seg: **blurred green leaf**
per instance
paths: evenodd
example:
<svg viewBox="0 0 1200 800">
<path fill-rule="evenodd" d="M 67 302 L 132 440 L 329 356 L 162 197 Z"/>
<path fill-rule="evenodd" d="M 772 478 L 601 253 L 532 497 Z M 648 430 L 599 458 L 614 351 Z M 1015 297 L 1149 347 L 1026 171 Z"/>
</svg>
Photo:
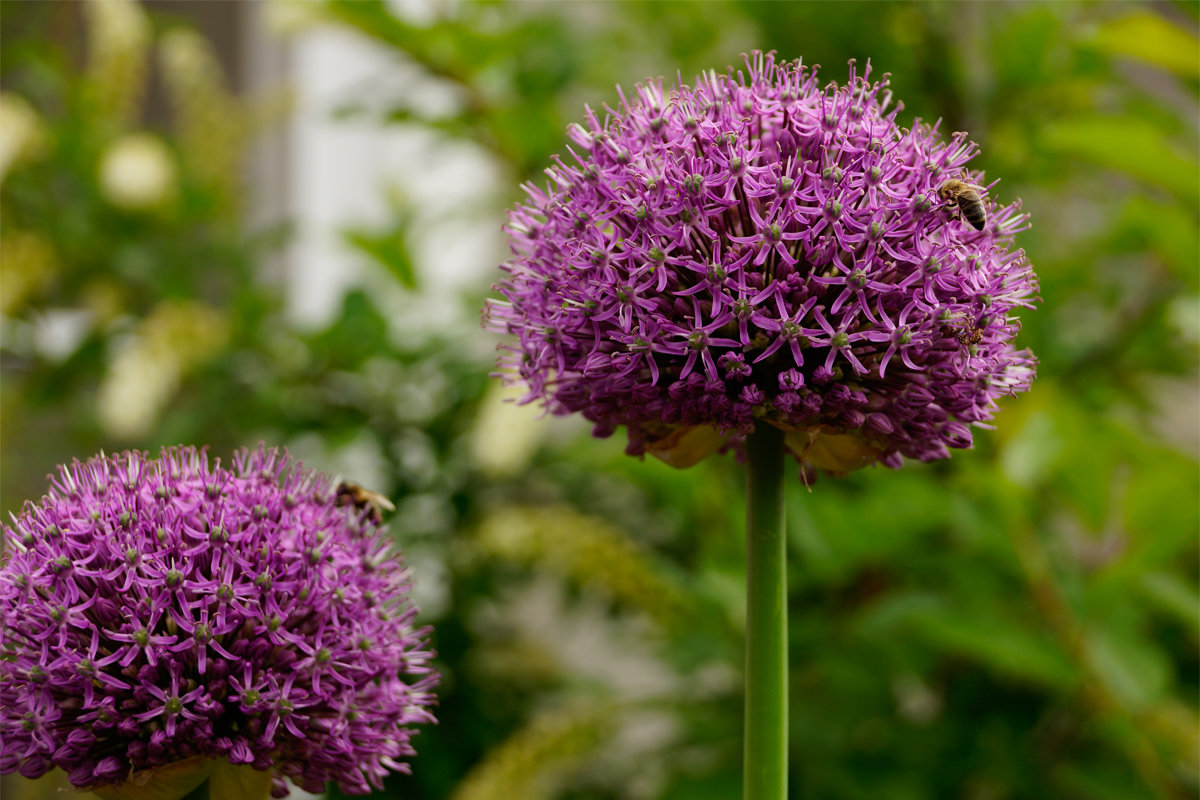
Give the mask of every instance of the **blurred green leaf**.
<svg viewBox="0 0 1200 800">
<path fill-rule="evenodd" d="M 1196 57 L 1200 49 L 1200 41 L 1194 33 L 1181 28 L 1159 15 L 1149 11 L 1138 11 L 1105 22 L 1098 29 L 1092 43 L 1101 50 L 1111 55 L 1129 57 L 1149 63 L 1190 79 L 1200 78 L 1200 60 Z"/>
<path fill-rule="evenodd" d="M 1051 151 L 1104 167 L 1117 170 L 1150 184 L 1170 190 L 1183 200 L 1194 203 L 1200 194 L 1200 167 L 1194 154 L 1185 151 L 1153 123 L 1130 117 L 1071 117 L 1049 124 L 1042 134 L 1044 146 Z"/>
<path fill-rule="evenodd" d="M 1190 585 L 1178 576 L 1167 572 L 1149 572 L 1142 577 L 1141 584 L 1144 595 L 1161 609 L 1179 619 L 1193 636 L 1200 635 L 1200 592 L 1195 585 Z"/>
<path fill-rule="evenodd" d="M 916 634 L 925 637 L 932 643 L 949 652 L 969 658 L 1003 675 L 1062 690 L 1075 684 L 1077 675 L 1070 661 L 1063 655 L 1055 642 L 1043 635 L 1037 635 L 1024 626 L 1013 621 L 987 616 L 967 616 L 957 609 L 943 608 L 936 613 L 917 614 L 911 620 Z"/>
<path fill-rule="evenodd" d="M 1162 697 L 1167 689 L 1169 672 L 1160 652 L 1145 641 L 1126 633 L 1097 627 L 1090 630 L 1086 638 L 1086 647 L 1091 664 L 1100 680 L 1124 707 L 1136 711 L 1143 710 Z"/>
<path fill-rule="evenodd" d="M 387 336 L 387 323 L 370 297 L 363 290 L 356 290 L 347 294 L 343 302 L 342 312 L 337 322 L 312 340 L 314 345 L 327 361 L 327 365 L 338 367 L 354 366 L 362 363 L 374 353 L 384 348 Z"/>
<path fill-rule="evenodd" d="M 383 267 L 403 286 L 411 291 L 417 289 L 417 278 L 413 261 L 408 248 L 408 239 L 411 220 L 407 215 L 397 215 L 394 225 L 381 230 L 373 230 L 361 228 L 352 228 L 341 231 L 345 241 Z"/>
<path fill-rule="evenodd" d="M 1055 764 L 1053 771 L 1053 789 L 1057 796 L 1068 798 L 1087 798 L 1091 800 L 1162 800 L 1161 796 L 1151 792 L 1139 781 L 1137 775 L 1123 765 L 1102 761 L 1080 764 Z"/>
<path fill-rule="evenodd" d="M 1061 40 L 1062 12 L 1052 4 L 1033 4 L 1019 13 L 1006 18 L 989 39 L 993 51 L 997 84 L 1007 87 L 1046 87 L 1061 69 L 1067 53 L 1066 43 Z"/>
<path fill-rule="evenodd" d="M 1043 482 L 1060 459 L 1065 447 L 1064 438 L 1058 429 L 1053 415 L 1038 398 L 1050 393 L 1047 387 L 1043 384 L 1036 387 L 1016 420 L 1009 418 L 1006 430 L 1006 441 L 1001 457 L 1000 465 L 1007 479 L 1020 486 L 1030 488 Z"/>
<path fill-rule="evenodd" d="M 1137 467 L 1130 471 L 1123 511 L 1123 523 L 1130 536 L 1128 551 L 1117 567 L 1126 574 L 1164 569 L 1177 564 L 1198 548 L 1197 533 L 1200 528 L 1200 510 L 1185 498 L 1195 498 L 1196 487 L 1200 482 L 1200 467 L 1192 460 L 1171 449 L 1143 447 Z"/>
<path fill-rule="evenodd" d="M 1200 239 L 1197 235 L 1196 211 L 1183 205 L 1158 202 L 1144 195 L 1136 195 L 1127 198 L 1118 227 L 1136 231 L 1141 239 L 1140 244 L 1145 243 L 1164 261 L 1174 277 L 1184 285 L 1194 289 L 1200 286 L 1200 272 L 1195 268 L 1200 262 Z"/>
<path fill-rule="evenodd" d="M 856 490 L 835 486 L 824 487 L 824 491 L 794 493 L 789 504 L 810 521 L 792 525 L 792 538 L 812 559 L 816 569 L 821 570 L 830 558 L 843 573 L 865 563 L 884 563 L 891 557 L 911 546 L 915 540 L 949 523 L 949 507 L 939 502 L 940 488 L 922 476 L 888 475 L 877 469 L 876 474 L 887 479 L 880 489 Z"/>
</svg>

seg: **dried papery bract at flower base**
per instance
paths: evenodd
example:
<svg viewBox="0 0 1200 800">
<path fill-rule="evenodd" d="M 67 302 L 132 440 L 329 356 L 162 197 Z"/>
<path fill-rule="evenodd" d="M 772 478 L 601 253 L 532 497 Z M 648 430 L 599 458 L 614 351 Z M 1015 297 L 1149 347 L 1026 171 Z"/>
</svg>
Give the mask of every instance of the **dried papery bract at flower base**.
<svg viewBox="0 0 1200 800">
<path fill-rule="evenodd" d="M 65 769 L 72 784 L 113 798 L 178 797 L 207 778 L 213 786 L 253 786 L 283 797 L 286 778 L 314 793 L 335 780 L 346 793 L 368 793 L 390 771 L 407 771 L 416 725 L 430 721 L 436 675 L 429 669 L 428 630 L 414 628 L 409 575 L 370 513 L 338 504 L 334 483 L 265 448 L 237 453 L 230 469 L 209 461 L 203 450 L 167 448 L 156 460 L 134 451 L 62 467 L 45 498 L 27 505 L 4 530 L 5 552 L 0 572 L 0 648 L 0 772 L 37 777 L 54 767 Z"/>
<path fill-rule="evenodd" d="M 898 467 L 904 457 L 935 461 L 972 444 L 971 426 L 989 423 L 999 397 L 1028 389 L 1036 363 L 1031 353 L 1011 344 L 1020 326 L 1013 313 L 1036 300 L 1036 280 L 1023 251 L 1013 248 L 1013 235 L 1028 225 L 1018 202 L 1000 207 L 988 193 L 985 230 L 975 231 L 936 190 L 948 178 L 986 186 L 981 174 L 966 168 L 977 148 L 960 132 L 943 141 L 935 124 L 900 128 L 887 81 L 872 83 L 851 64 L 848 83 L 820 87 L 815 70 L 755 52 L 740 71 L 702 73 L 693 85 L 651 81 L 572 128 L 566 155 L 555 160 L 547 187 L 524 186 L 529 199 L 511 212 L 508 227 L 513 255 L 485 317 L 490 328 L 517 336 L 500 366 L 555 414 L 582 413 L 603 436 L 627 427 L 630 454 L 651 453 L 676 466 L 687 466 L 724 447 L 736 445 L 759 423 L 782 428 L 791 453 L 812 465 L 839 473 L 877 462 Z"/>
</svg>

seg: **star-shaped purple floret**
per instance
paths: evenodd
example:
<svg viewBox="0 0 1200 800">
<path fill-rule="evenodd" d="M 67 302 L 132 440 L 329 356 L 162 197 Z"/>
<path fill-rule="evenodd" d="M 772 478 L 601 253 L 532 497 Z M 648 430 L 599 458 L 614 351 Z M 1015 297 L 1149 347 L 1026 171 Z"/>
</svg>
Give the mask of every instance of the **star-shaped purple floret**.
<svg viewBox="0 0 1200 800">
<path fill-rule="evenodd" d="M 198 755 L 274 772 L 277 793 L 285 793 L 283 776 L 316 793 L 335 780 L 348 793 L 366 793 L 390 771 L 406 771 L 415 724 L 430 722 L 436 676 L 429 668 L 428 630 L 415 628 L 409 574 L 368 514 L 337 503 L 335 488 L 324 475 L 309 473 L 273 449 L 238 453 L 229 469 L 194 448 L 171 448 L 154 460 L 134 451 L 61 467 L 42 501 L 27 504 L 6 528 L 0 581 L 0 772 L 38 777 L 54 766 L 62 768 L 77 787 L 109 784 Z"/>
<path fill-rule="evenodd" d="M 1036 302 L 1037 281 L 1023 252 L 1012 248 L 1013 236 L 1029 223 L 1018 202 L 1001 208 L 985 197 L 987 225 L 977 232 L 936 191 L 950 177 L 978 184 L 982 176 L 965 168 L 977 149 L 961 132 L 944 141 L 933 126 L 899 127 L 887 82 L 872 83 L 851 64 L 848 84 L 819 87 L 815 71 L 754 52 L 740 71 L 702 73 L 694 86 L 649 81 L 600 114 L 588 109 L 584 124 L 571 126 L 567 157 L 555 159 L 546 188 L 526 185 L 528 200 L 511 211 L 508 227 L 513 255 L 486 315 L 488 327 L 517 337 L 500 361 L 503 370 L 528 384 L 527 400 L 542 400 L 554 414 L 582 413 L 603 436 L 627 425 L 632 453 L 642 453 L 696 425 L 714 429 L 713 446 L 735 443 L 761 420 L 785 429 L 797 457 L 819 435 L 850 437 L 871 462 L 899 466 L 902 456 L 933 461 L 972 443 L 970 427 L 991 420 L 999 397 L 1027 390 L 1036 369 L 1032 353 L 1014 348 L 1018 310 Z"/>
</svg>

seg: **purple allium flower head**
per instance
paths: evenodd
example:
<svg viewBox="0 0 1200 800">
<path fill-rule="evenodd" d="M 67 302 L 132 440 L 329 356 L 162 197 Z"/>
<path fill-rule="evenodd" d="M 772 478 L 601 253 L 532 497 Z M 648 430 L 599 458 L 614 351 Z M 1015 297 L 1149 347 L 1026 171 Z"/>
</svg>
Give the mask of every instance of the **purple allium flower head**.
<svg viewBox="0 0 1200 800">
<path fill-rule="evenodd" d="M 228 470 L 193 448 L 165 449 L 157 460 L 134 451 L 62 467 L 39 504 L 28 503 L 5 529 L 0 596 L 0 773 L 20 772 L 31 779 L 60 766 L 75 786 L 104 786 L 199 755 L 272 771 L 280 797 L 285 775 L 308 791 L 320 792 L 331 779 L 350 793 L 367 793 L 389 770 L 406 771 L 414 724 L 432 721 L 434 675 L 423 630 L 414 629 L 408 574 L 367 511 L 340 505 L 327 477 L 305 471 L 282 453 L 261 448 L 237 454 Z"/>
<path fill-rule="evenodd" d="M 978 232 L 937 191 L 949 178 L 980 184 L 982 176 L 965 168 L 977 149 L 962 132 L 942 141 L 935 126 L 899 127 L 887 82 L 872 83 L 851 64 L 848 85 L 819 87 L 815 71 L 756 52 L 746 59 L 746 70 L 702 73 L 693 86 L 650 81 L 601 114 L 588 109 L 585 124 L 571 126 L 567 158 L 556 158 L 547 188 L 525 185 L 528 200 L 510 212 L 511 259 L 497 299 L 486 308 L 487 326 L 519 337 L 500 363 L 530 385 L 526 400 L 542 399 L 554 414 L 581 412 L 605 436 L 626 425 L 632 454 L 650 452 L 683 467 L 727 444 L 736 444 L 759 420 L 784 429 L 794 455 L 836 473 L 875 462 L 898 467 L 902 456 L 931 461 L 972 444 L 971 428 L 991 420 L 998 398 L 1028 389 L 1036 363 L 1031 353 L 1011 345 L 1020 325 L 1013 312 L 1036 301 L 1036 280 L 1023 251 L 1012 249 L 1013 235 L 1028 225 L 1017 203 L 1000 208 L 985 195 L 987 226 Z"/>
</svg>

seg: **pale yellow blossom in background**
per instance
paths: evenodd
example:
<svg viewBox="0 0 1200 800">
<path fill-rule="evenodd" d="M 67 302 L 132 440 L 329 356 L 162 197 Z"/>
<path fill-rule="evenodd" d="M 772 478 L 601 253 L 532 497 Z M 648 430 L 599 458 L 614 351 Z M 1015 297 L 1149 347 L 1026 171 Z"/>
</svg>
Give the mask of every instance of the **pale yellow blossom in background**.
<svg viewBox="0 0 1200 800">
<path fill-rule="evenodd" d="M 159 53 L 164 87 L 174 113 L 182 156 L 190 171 L 229 196 L 235 195 L 241 175 L 240 162 L 249 128 L 246 111 L 225 86 L 222 69 L 210 42 L 194 30 L 174 29 L 159 38 Z"/>
<path fill-rule="evenodd" d="M 525 800 L 548 800 L 558 795 L 562 780 L 600 745 L 611 736 L 614 725 L 612 708 L 602 705 L 567 708 L 539 714 L 500 745 L 490 750 L 484 760 L 475 766 L 455 790 L 451 800 L 493 800 L 497 798 L 521 798 Z"/>
<path fill-rule="evenodd" d="M 641 610 L 666 627 L 673 627 L 687 614 L 683 593 L 649 559 L 647 551 L 630 540 L 628 534 L 605 520 L 581 514 L 566 507 L 547 507 L 509 507 L 492 512 L 480 524 L 476 540 L 480 552 L 488 556 L 518 563 L 535 564 L 578 584 L 593 586 L 618 603 Z"/>
<path fill-rule="evenodd" d="M 99 389 L 97 401 L 97 413 L 102 427 L 112 436 L 125 439 L 136 438 L 150 431 L 188 373 L 221 350 L 228 340 L 228 322 L 222 314 L 202 304 L 186 301 L 167 301 L 157 306 L 126 341 L 118 347 Z"/>
<path fill-rule="evenodd" d="M 526 466 L 541 443 L 544 427 L 540 419 L 543 415 L 542 409 L 534 404 L 519 405 L 517 401 L 525 394 L 524 387 L 497 383 L 489 389 L 482 402 L 470 440 L 473 463 L 486 474 L 495 477 L 517 474 Z"/>
<path fill-rule="evenodd" d="M 272 34 L 285 37 L 309 31 L 329 21 L 329 15 L 324 13 L 322 4 L 308 0 L 268 0 L 260 5 L 264 27 Z"/>
<path fill-rule="evenodd" d="M 37 154 L 45 140 L 45 132 L 40 117 L 31 105 L 23 98 L 10 92 L 0 92 L 0 182 L 2 182 L 14 165 Z"/>
<path fill-rule="evenodd" d="M 24 231 L 3 232 L 0 236 L 0 314 L 10 315 L 19 309 L 26 299 L 46 285 L 58 270 L 58 264 L 54 250 L 50 243 L 37 234 Z"/>
<path fill-rule="evenodd" d="M 99 164 L 99 186 L 104 197 L 113 205 L 126 211 L 140 211 L 153 209 L 165 205 L 174 197 L 176 189 L 176 170 L 171 151 L 159 137 L 148 133 L 134 133 L 117 140 L 104 151 Z"/>
<path fill-rule="evenodd" d="M 105 116 L 113 117 L 122 122 L 132 122 L 140 106 L 146 83 L 147 53 L 152 34 L 150 22 L 142 6 L 135 0 L 95 0 L 80 4 L 87 23 L 88 40 L 87 79 L 89 93 L 98 111 Z"/>
</svg>

